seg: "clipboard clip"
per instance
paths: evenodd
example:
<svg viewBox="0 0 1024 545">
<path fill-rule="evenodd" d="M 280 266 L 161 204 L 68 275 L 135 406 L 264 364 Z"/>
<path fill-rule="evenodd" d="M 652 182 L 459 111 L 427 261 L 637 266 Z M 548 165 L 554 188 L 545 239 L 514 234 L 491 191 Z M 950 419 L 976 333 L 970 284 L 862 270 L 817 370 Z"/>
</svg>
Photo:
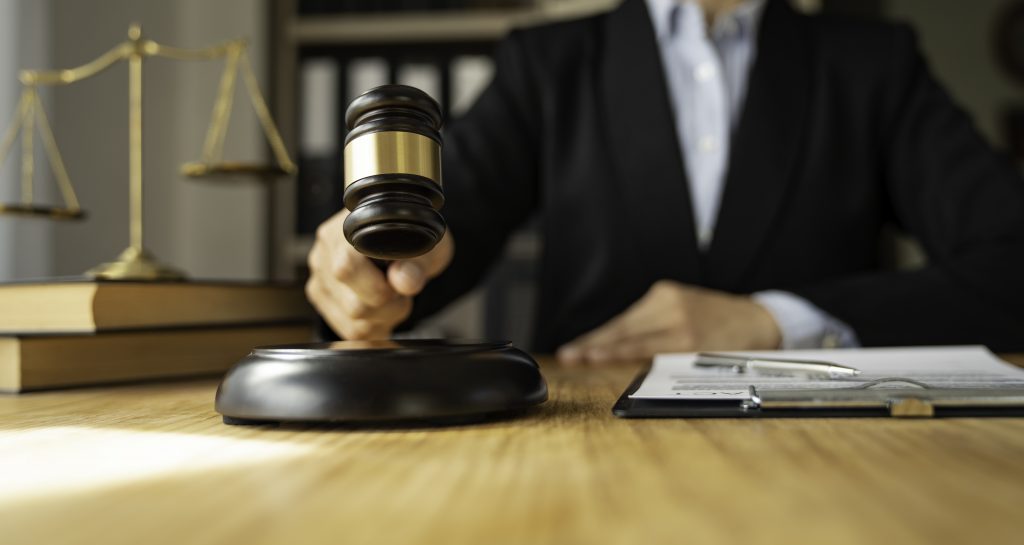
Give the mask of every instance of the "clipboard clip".
<svg viewBox="0 0 1024 545">
<path fill-rule="evenodd" d="M 913 379 L 901 377 L 886 377 L 869 381 L 851 388 L 852 389 L 870 389 L 880 385 L 905 384 L 926 390 L 931 389 L 931 386 L 925 383 Z"/>
<path fill-rule="evenodd" d="M 862 385 L 849 388 L 822 390 L 784 391 L 770 392 L 767 401 L 752 384 L 749 388 L 749 400 L 742 401 L 741 406 L 744 411 L 752 411 L 766 409 L 831 409 L 844 408 L 848 409 L 879 408 L 887 408 L 890 417 L 905 418 L 930 418 L 935 416 L 935 406 L 932 399 L 926 391 L 930 389 L 929 385 L 915 380 L 899 377 L 891 377 L 871 381 Z M 881 384 L 908 384 L 911 388 L 901 388 L 887 394 L 884 389 L 874 390 L 875 395 L 867 399 L 850 396 L 851 391 L 869 390 Z"/>
<path fill-rule="evenodd" d="M 908 418 L 929 418 L 934 417 L 935 409 L 931 399 L 926 397 L 918 396 L 896 396 L 889 399 L 888 404 L 889 413 L 891 417 Z M 880 385 L 903 384 L 926 390 L 931 388 L 928 384 L 912 379 L 901 377 L 889 377 L 870 381 L 857 387 L 861 389 L 870 389 Z"/>
</svg>

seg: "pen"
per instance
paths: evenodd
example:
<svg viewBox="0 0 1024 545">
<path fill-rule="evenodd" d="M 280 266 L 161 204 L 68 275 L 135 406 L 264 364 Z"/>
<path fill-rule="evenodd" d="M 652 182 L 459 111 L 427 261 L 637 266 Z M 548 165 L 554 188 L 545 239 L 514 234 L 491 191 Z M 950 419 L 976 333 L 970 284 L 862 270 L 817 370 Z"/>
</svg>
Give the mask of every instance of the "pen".
<svg viewBox="0 0 1024 545">
<path fill-rule="evenodd" d="M 700 367 L 729 367 L 740 373 L 749 371 L 788 374 L 799 374 L 825 376 L 832 378 L 854 377 L 860 374 L 860 370 L 831 362 L 823 361 L 791 359 L 777 359 L 761 357 L 707 353 L 699 353 L 693 365 Z"/>
</svg>

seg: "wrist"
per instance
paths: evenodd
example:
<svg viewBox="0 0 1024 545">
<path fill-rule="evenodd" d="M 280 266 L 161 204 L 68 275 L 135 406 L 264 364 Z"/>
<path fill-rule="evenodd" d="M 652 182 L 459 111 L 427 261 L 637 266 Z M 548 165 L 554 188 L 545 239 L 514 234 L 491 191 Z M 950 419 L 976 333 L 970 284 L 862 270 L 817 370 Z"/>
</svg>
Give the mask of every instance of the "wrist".
<svg viewBox="0 0 1024 545">
<path fill-rule="evenodd" d="M 782 329 L 771 312 L 752 297 L 745 297 L 746 302 L 751 308 L 751 315 L 753 322 L 750 340 L 751 344 L 750 349 L 768 349 L 773 350 L 778 349 L 782 346 L 783 336 Z"/>
<path fill-rule="evenodd" d="M 859 346 L 855 331 L 843 322 L 828 314 L 805 299 L 790 292 L 778 290 L 767 290 L 752 294 L 752 299 L 770 313 L 778 325 L 782 335 L 780 347 L 786 349 L 845 347 Z"/>
</svg>

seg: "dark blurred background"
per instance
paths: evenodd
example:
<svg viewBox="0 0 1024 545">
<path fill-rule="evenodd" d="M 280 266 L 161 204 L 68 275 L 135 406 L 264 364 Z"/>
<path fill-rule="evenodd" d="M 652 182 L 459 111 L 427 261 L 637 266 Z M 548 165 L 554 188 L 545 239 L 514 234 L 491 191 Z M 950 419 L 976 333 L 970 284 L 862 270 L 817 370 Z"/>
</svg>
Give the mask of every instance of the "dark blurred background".
<svg viewBox="0 0 1024 545">
<path fill-rule="evenodd" d="M 123 39 L 130 22 L 141 21 L 146 35 L 165 44 L 197 47 L 240 36 L 249 37 L 256 74 L 301 173 L 275 183 L 184 182 L 177 167 L 198 156 L 223 64 L 148 62 L 145 95 L 145 136 L 148 246 L 160 257 L 199 278 L 303 279 L 304 263 L 316 226 L 340 207 L 343 112 L 349 100 L 369 87 L 394 81 L 420 87 L 438 99 L 454 119 L 464 112 L 492 77 L 492 48 L 512 27 L 583 16 L 615 7 L 616 0 L 176 0 L 0 0 L 0 120 L 9 124 L 18 97 L 17 70 L 23 67 L 66 67 L 85 63 Z M 83 223 L 61 225 L 0 217 L 0 280 L 74 274 L 114 256 L 126 243 L 127 85 L 123 67 L 78 86 L 44 93 L 56 138 L 89 219 Z M 1024 163 L 1024 0 L 791 0 L 799 10 L 905 21 L 914 26 L 934 72 L 993 144 Z M 529 224 L 511 242 L 487 283 L 425 326 L 430 332 L 462 336 L 507 337 L 528 348 L 534 262 L 542 242 Z M 267 149 L 250 108 L 239 93 L 229 130 L 226 157 L 265 157 Z M 893 266 L 912 267 L 924 258 L 910 241 L 896 237 L 891 249 Z M 18 161 L 9 158 L 0 171 L 0 200 L 16 199 Z M 45 167 L 39 180 L 42 197 L 57 198 Z"/>
</svg>

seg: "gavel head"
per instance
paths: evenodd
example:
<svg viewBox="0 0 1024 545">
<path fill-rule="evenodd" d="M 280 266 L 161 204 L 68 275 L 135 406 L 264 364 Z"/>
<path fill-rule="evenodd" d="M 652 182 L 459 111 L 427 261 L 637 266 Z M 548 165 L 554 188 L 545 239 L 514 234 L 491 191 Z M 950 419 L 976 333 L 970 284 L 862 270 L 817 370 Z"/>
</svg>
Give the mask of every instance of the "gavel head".
<svg viewBox="0 0 1024 545">
<path fill-rule="evenodd" d="M 360 253 L 372 258 L 388 260 L 411 258 L 428 252 L 440 241 L 446 230 L 445 222 L 438 211 L 444 203 L 441 174 L 441 136 L 442 114 L 439 106 L 429 95 L 413 87 L 398 85 L 385 85 L 370 90 L 355 99 L 346 110 L 346 123 L 349 130 L 344 147 L 344 204 L 350 212 L 344 222 L 343 230 L 346 238 Z"/>
</svg>

